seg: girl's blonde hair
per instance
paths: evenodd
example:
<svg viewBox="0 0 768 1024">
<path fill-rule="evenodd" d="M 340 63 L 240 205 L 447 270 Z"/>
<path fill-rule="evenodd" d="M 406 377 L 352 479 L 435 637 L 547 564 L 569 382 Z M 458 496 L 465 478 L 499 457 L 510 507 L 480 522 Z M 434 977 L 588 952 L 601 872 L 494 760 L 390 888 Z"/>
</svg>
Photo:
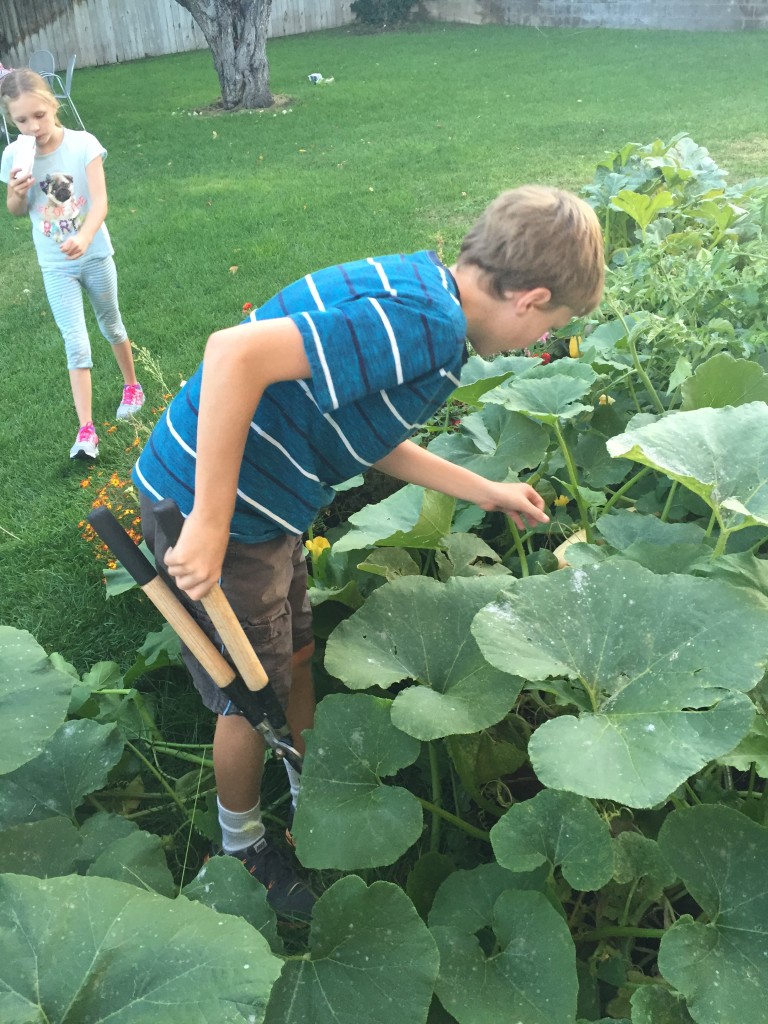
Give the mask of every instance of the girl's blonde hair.
<svg viewBox="0 0 768 1024">
<path fill-rule="evenodd" d="M 509 292 L 545 287 L 552 293 L 549 307 L 567 306 L 577 315 L 589 312 L 598 302 L 603 288 L 605 267 L 603 238 L 596 214 L 588 204 L 572 193 L 551 187 L 527 185 L 502 193 L 486 209 L 463 240 L 457 265 L 473 265 L 481 270 L 488 292 L 501 299 Z"/>
<path fill-rule="evenodd" d="M 50 88 L 46 80 L 36 72 L 28 68 L 19 68 L 4 76 L 0 81 L 0 99 L 7 115 L 9 113 L 8 104 L 24 94 L 33 94 L 40 100 L 57 111 L 60 105 Z M 55 119 L 56 124 L 61 125 L 57 115 Z"/>
</svg>

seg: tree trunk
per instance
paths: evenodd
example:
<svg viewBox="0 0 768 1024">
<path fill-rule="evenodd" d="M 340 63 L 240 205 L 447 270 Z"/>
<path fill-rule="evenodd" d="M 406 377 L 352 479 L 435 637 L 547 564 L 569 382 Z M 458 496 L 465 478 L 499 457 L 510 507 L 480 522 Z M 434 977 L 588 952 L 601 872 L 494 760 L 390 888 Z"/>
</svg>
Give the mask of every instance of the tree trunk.
<svg viewBox="0 0 768 1024">
<path fill-rule="evenodd" d="M 201 29 L 211 50 L 216 71 L 220 82 L 222 106 L 226 109 L 244 108 L 251 109 L 268 107 L 274 102 L 269 87 L 269 68 L 266 55 L 266 44 L 272 0 L 177 0 L 192 16 Z"/>
</svg>

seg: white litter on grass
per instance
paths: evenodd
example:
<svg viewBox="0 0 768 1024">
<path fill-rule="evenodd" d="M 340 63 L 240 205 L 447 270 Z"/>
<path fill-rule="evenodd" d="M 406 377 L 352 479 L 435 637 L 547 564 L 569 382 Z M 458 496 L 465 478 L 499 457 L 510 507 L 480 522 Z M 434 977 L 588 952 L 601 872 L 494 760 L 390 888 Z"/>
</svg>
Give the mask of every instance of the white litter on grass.
<svg viewBox="0 0 768 1024">
<path fill-rule="evenodd" d="M 319 84 L 329 84 L 335 81 L 333 77 L 326 78 L 320 73 L 312 73 L 307 76 L 309 82 L 316 85 Z"/>
</svg>

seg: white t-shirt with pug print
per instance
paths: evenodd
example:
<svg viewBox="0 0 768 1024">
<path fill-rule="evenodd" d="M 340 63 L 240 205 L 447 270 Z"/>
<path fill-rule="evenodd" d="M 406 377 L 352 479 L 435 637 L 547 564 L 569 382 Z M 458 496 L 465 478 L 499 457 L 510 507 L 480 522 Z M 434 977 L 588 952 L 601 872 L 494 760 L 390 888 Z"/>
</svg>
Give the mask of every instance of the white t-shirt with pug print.
<svg viewBox="0 0 768 1024">
<path fill-rule="evenodd" d="M 65 264 L 71 265 L 78 261 L 69 259 L 59 250 L 62 243 L 77 232 L 85 219 L 90 202 L 86 168 L 93 159 L 101 157 L 103 161 L 108 153 L 93 135 L 85 131 L 75 131 L 65 128 L 61 144 L 52 153 L 35 156 L 33 171 L 35 183 L 28 193 L 29 210 L 38 260 L 41 268 L 50 268 Z M 112 256 L 113 250 L 106 225 L 102 224 L 84 256 L 79 258 L 85 260 Z M 0 180 L 7 183 L 14 168 L 14 142 L 3 151 L 0 167 Z"/>
</svg>

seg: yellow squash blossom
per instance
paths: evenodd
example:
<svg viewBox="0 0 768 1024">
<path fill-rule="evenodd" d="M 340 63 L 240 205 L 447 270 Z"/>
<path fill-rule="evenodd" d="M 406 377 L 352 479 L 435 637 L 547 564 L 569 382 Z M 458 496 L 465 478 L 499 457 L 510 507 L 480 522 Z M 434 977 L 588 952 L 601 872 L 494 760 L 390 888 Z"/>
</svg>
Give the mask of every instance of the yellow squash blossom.
<svg viewBox="0 0 768 1024">
<path fill-rule="evenodd" d="M 567 495 L 563 494 L 558 496 L 554 501 L 555 506 L 562 507 L 566 506 L 569 503 L 570 499 Z"/>
<path fill-rule="evenodd" d="M 572 358 L 578 358 L 580 354 L 580 347 L 582 339 L 581 336 L 572 336 L 569 340 L 569 356 Z"/>
<path fill-rule="evenodd" d="M 304 546 L 313 557 L 319 556 L 323 550 L 330 548 L 330 543 L 325 537 L 319 536 L 305 542 Z"/>
</svg>

